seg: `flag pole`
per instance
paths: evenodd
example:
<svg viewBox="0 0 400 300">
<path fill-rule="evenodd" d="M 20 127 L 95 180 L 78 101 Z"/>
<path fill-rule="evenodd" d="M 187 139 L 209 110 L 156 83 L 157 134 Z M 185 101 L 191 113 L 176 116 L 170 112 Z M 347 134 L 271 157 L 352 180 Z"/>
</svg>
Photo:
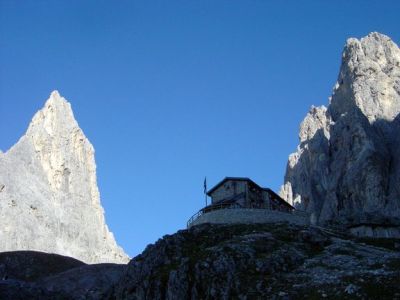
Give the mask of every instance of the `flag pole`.
<svg viewBox="0 0 400 300">
<path fill-rule="evenodd" d="M 204 183 L 204 188 L 205 200 L 206 208 L 207 206 L 207 183 L 206 178 L 205 176 Z"/>
</svg>

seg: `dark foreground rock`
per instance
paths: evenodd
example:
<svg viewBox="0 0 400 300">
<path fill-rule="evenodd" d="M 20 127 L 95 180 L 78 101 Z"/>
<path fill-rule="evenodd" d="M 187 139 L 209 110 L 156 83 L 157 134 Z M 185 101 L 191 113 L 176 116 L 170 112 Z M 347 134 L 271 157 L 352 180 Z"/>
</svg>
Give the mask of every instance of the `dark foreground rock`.
<svg viewBox="0 0 400 300">
<path fill-rule="evenodd" d="M 0 279 L 19 280 L 30 282 L 32 282 L 51 275 L 57 274 L 70 269 L 85 265 L 86 264 L 76 259 L 60 255 L 33 251 L 14 251 L 10 252 L 0 252 Z"/>
<path fill-rule="evenodd" d="M 32 251 L 17 251 L 15 252 L 6 252 L 0 253 L 0 299 L 4 300 L 9 299 L 41 299 L 104 299 L 111 287 L 117 283 L 126 267 L 126 265 L 111 264 L 100 264 L 88 265 L 78 260 L 72 258 L 59 255 Z"/>
<path fill-rule="evenodd" d="M 333 298 L 338 299 L 368 299 L 372 298 L 389 299 L 400 299 L 400 265 L 399 240 L 391 239 L 357 239 L 341 234 L 321 229 L 283 224 L 253 225 L 212 225 L 204 224 L 167 236 L 150 246 L 140 255 L 132 259 L 125 274 L 110 293 L 112 299 L 305 299 Z"/>
</svg>

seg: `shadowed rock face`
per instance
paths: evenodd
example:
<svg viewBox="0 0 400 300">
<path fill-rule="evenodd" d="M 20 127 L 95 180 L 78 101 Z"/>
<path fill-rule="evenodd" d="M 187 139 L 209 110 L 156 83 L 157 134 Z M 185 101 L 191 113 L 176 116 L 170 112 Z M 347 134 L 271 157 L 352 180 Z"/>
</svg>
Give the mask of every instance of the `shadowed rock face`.
<svg viewBox="0 0 400 300">
<path fill-rule="evenodd" d="M 358 299 L 393 298 L 396 294 L 400 295 L 399 276 L 400 253 L 395 250 L 397 240 L 386 240 L 384 244 L 387 248 L 377 247 L 382 240 L 363 239 L 361 243 L 358 239 L 316 228 L 278 223 L 276 224 L 238 225 L 220 225 L 202 224 L 163 238 L 153 245 L 148 246 L 142 254 L 132 259 L 117 285 L 113 289 L 113 299 L 283 299 L 321 299 L 325 297 L 332 299 Z"/>
<path fill-rule="evenodd" d="M 55 91 L 51 95 L 42 109 L 35 114 L 25 135 L 9 151 L 0 154 L 0 251 L 34 250 L 61 254 L 77 258 L 87 263 L 106 262 L 127 262 L 128 258 L 121 248 L 117 245 L 113 236 L 106 225 L 96 180 L 96 169 L 93 147 L 79 127 L 74 117 L 70 104 Z"/>
<path fill-rule="evenodd" d="M 339 76 L 328 107 L 313 107 L 300 126 L 300 144 L 296 152 L 290 155 L 285 176 L 285 181 L 280 193 L 287 201 L 312 214 L 312 221 L 322 223 L 335 222 L 353 225 L 368 223 L 381 224 L 386 226 L 399 225 L 400 207 L 400 118 L 400 50 L 396 44 L 384 35 L 375 32 L 360 40 L 349 39 L 344 48 Z"/>
<path fill-rule="evenodd" d="M 59 255 L 32 251 L 16 251 L 12 252 L 0 252 L 0 280 L 19 280 L 29 282 L 33 282 L 49 276 L 57 274 L 73 268 L 79 267 L 85 265 L 83 262 L 72 258 Z"/>
<path fill-rule="evenodd" d="M 50 299 L 106 299 L 110 289 L 113 285 L 117 283 L 126 268 L 126 265 L 110 264 L 97 264 L 87 265 L 82 262 L 72 258 L 59 255 L 32 251 L 17 251 L 15 252 L 6 252 L 0 253 L 0 299 L 20 300 L 31 299 L 43 300 Z"/>
</svg>

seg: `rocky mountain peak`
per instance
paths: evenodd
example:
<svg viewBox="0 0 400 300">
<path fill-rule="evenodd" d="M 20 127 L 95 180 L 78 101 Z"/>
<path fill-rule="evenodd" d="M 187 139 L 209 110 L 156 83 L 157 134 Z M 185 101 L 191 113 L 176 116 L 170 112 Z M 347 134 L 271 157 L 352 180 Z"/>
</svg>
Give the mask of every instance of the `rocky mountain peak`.
<svg viewBox="0 0 400 300">
<path fill-rule="evenodd" d="M 342 55 L 342 62 L 338 79 L 331 99 L 330 112 L 334 118 L 338 118 L 341 114 L 351 112 L 355 109 L 360 109 L 363 114 L 368 118 L 369 122 L 374 122 L 379 119 L 391 121 L 397 116 L 400 111 L 400 49 L 388 36 L 375 32 L 359 40 L 354 38 L 348 39 Z"/>
<path fill-rule="evenodd" d="M 78 127 L 78 125 L 75 119 L 70 103 L 64 98 L 60 95 L 58 91 L 53 91 L 48 99 L 45 103 L 44 107 L 35 114 L 28 128 L 27 133 L 28 136 L 32 136 L 36 134 L 41 134 L 45 133 L 51 136 L 58 134 L 61 136 L 66 131 L 71 130 L 71 128 Z"/>
<path fill-rule="evenodd" d="M 372 60 L 382 65 L 392 63 L 395 58 L 393 55 L 393 51 L 396 52 L 397 48 L 396 44 L 387 36 L 378 32 L 371 32 L 366 36 L 360 39 L 355 38 L 351 38 L 347 39 L 344 49 L 343 54 L 343 58 L 354 56 L 356 54 L 360 55 L 362 52 L 362 56 Z"/>
<path fill-rule="evenodd" d="M 68 189 L 75 175 L 83 172 L 89 176 L 91 186 L 90 193 L 94 201 L 98 203 L 98 194 L 96 182 L 96 168 L 94 160 L 94 148 L 83 133 L 74 117 L 71 104 L 56 91 L 53 91 L 42 109 L 37 112 L 32 119 L 25 136 L 29 139 L 33 146 L 44 170 L 47 175 L 50 186 L 57 190 L 64 188 Z M 74 168 L 76 172 L 70 173 Z M 68 182 L 68 186 L 64 185 Z M 68 176 L 68 181 L 65 177 Z M 79 184 L 77 180 L 76 184 Z"/>
<path fill-rule="evenodd" d="M 384 223 L 387 228 L 400 224 L 400 191 L 398 187 L 400 180 L 400 139 L 398 135 L 400 128 L 400 49 L 390 38 L 376 31 L 361 39 L 348 39 L 343 51 L 339 75 L 328 107 L 312 107 L 300 127 L 300 143 L 296 152 L 290 155 L 281 194 L 286 200 L 311 214 L 312 221 L 322 223 L 330 222 L 347 223 L 356 226 L 361 223 L 370 225 L 369 234 L 389 235 L 400 232 L 396 229 L 383 230 L 379 234 L 372 229 Z"/>
<path fill-rule="evenodd" d="M 13 250 L 37 250 L 71 256 L 87 262 L 125 262 L 128 258 L 121 248 L 117 246 L 113 234 L 109 231 L 104 219 L 104 212 L 100 202 L 100 196 L 97 184 L 94 148 L 84 134 L 74 117 L 70 103 L 54 90 L 46 102 L 43 108 L 34 115 L 26 133 L 9 151 L 0 156 L 0 182 L 4 187 L 0 195 L 0 226 L 7 229 L 0 233 L 0 251 Z"/>
</svg>

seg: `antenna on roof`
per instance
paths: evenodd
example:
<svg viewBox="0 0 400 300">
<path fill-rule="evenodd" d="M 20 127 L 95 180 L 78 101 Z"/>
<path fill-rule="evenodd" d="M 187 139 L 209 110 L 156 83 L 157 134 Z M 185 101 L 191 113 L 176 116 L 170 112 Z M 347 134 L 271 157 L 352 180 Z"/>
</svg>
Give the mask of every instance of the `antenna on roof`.
<svg viewBox="0 0 400 300">
<path fill-rule="evenodd" d="M 204 187 L 205 201 L 207 207 L 207 181 L 205 176 L 204 181 Z"/>
</svg>

